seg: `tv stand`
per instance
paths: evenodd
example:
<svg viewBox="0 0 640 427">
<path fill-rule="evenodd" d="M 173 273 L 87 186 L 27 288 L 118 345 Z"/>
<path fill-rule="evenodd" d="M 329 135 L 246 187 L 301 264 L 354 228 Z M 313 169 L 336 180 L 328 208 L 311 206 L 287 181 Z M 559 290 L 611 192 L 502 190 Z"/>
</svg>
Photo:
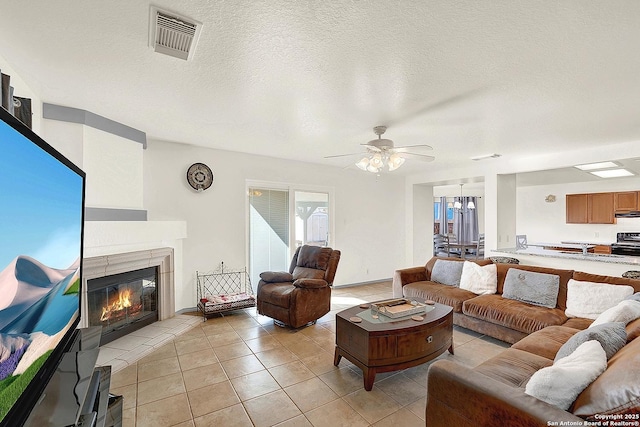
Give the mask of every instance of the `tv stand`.
<svg viewBox="0 0 640 427">
<path fill-rule="evenodd" d="M 69 426 L 82 427 L 104 427 L 121 425 L 121 406 L 118 408 L 120 412 L 107 421 L 111 367 L 96 367 L 100 341 L 101 327 L 81 328 L 69 351 L 65 353 L 56 371 L 49 382 L 40 400 L 30 414 L 24 426 L 31 427 L 65 427 Z"/>
</svg>

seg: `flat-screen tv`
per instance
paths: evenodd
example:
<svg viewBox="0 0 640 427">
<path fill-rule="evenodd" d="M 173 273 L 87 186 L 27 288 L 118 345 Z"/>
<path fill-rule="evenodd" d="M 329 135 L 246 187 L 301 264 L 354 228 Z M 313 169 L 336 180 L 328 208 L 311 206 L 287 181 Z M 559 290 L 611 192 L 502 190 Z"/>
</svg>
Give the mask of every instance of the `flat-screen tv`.
<svg viewBox="0 0 640 427">
<path fill-rule="evenodd" d="M 0 106 L 0 426 L 22 426 L 39 399 L 64 354 L 74 341 L 80 316 L 81 270 L 83 234 L 85 174 L 77 167 Z"/>
</svg>

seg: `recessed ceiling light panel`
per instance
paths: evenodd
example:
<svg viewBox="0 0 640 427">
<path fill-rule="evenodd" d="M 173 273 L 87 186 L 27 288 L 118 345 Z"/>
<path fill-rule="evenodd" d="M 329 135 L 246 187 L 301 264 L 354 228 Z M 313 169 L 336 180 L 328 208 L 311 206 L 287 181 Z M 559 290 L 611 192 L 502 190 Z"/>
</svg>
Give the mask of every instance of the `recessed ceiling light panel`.
<svg viewBox="0 0 640 427">
<path fill-rule="evenodd" d="M 616 168 L 620 166 L 620 164 L 610 161 L 606 161 L 608 162 L 602 162 L 594 163 L 579 165 L 573 166 L 579 169 L 584 171 L 588 171 L 600 169 L 612 168 Z"/>
<path fill-rule="evenodd" d="M 636 175 L 633 173 L 625 169 L 611 169 L 607 170 L 595 171 L 588 172 L 599 177 L 604 178 L 613 178 L 631 176 Z"/>
</svg>

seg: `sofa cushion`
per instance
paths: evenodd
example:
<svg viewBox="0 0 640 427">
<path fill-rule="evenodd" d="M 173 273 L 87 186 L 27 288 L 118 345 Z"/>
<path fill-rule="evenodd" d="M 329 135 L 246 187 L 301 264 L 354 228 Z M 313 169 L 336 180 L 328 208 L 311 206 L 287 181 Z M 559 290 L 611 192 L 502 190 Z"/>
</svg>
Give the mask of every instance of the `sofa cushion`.
<svg viewBox="0 0 640 427">
<path fill-rule="evenodd" d="M 581 330 L 588 328 L 593 321 L 593 319 L 579 318 L 568 318 L 568 320 L 561 326 L 564 326 L 576 329 Z"/>
<path fill-rule="evenodd" d="M 567 319 L 563 311 L 557 308 L 552 309 L 533 305 L 514 300 L 504 298 L 500 295 L 482 295 L 465 301 L 462 306 L 462 312 L 468 316 L 483 320 L 516 330 L 525 333 L 531 333 L 541 329 L 547 326 L 563 324 Z"/>
<path fill-rule="evenodd" d="M 602 283 L 617 285 L 625 285 L 630 286 L 634 288 L 634 292 L 640 292 L 640 280 L 636 279 L 632 279 L 615 276 L 611 276 L 599 275 L 577 271 L 575 271 L 573 275 L 573 279 L 578 281 L 582 281 Z"/>
<path fill-rule="evenodd" d="M 627 338 L 627 342 L 630 342 L 640 336 L 640 319 L 636 319 L 626 325 Z"/>
<path fill-rule="evenodd" d="M 521 350 L 544 357 L 552 361 L 560 348 L 573 336 L 580 331 L 576 329 L 564 326 L 550 326 L 531 334 L 511 346 L 511 348 Z"/>
<path fill-rule="evenodd" d="M 452 286 L 459 286 L 464 263 L 459 261 L 437 260 L 434 265 L 431 275 L 431 281 L 442 284 Z"/>
<path fill-rule="evenodd" d="M 546 267 L 524 265 L 504 264 L 497 264 L 498 286 L 497 293 L 502 293 L 505 279 L 509 269 L 514 268 L 521 270 L 558 275 L 559 277 L 559 287 L 557 299 L 557 307 L 564 310 L 566 307 L 567 283 L 574 275 L 574 271 L 572 270 L 557 269 Z"/>
<path fill-rule="evenodd" d="M 602 415 L 640 413 L 640 340 L 635 339 L 620 350 L 609 360 L 607 370 L 601 375 L 578 396 L 573 406 L 573 413 L 590 421 L 597 421 L 596 415 L 602 420 Z"/>
<path fill-rule="evenodd" d="M 465 261 L 463 265 L 462 273 L 460 281 L 460 288 L 464 289 L 479 295 L 486 294 L 495 294 L 497 289 L 497 280 L 496 265 L 492 264 L 481 266 L 473 262 Z"/>
<path fill-rule="evenodd" d="M 323 279 L 326 273 L 322 270 L 304 267 L 296 266 L 293 271 L 292 275 L 294 279 Z"/>
<path fill-rule="evenodd" d="M 517 349 L 509 348 L 474 368 L 475 371 L 514 387 L 523 387 L 529 380 L 533 374 L 539 370 L 552 364 L 552 360 L 532 353 Z"/>
<path fill-rule="evenodd" d="M 566 315 L 569 317 L 582 317 L 592 319 L 596 319 L 601 313 L 617 304 L 633 293 L 633 287 L 624 285 L 615 285 L 604 283 L 580 281 L 572 279 L 568 283 L 567 302 Z"/>
<path fill-rule="evenodd" d="M 630 300 L 626 299 L 614 306 L 606 310 L 596 318 L 590 327 L 596 326 L 604 323 L 613 322 L 621 322 L 626 324 L 636 319 L 640 318 L 640 301 Z"/>
<path fill-rule="evenodd" d="M 264 283 L 261 287 L 261 302 L 270 304 L 285 308 L 289 308 L 291 298 L 291 294 L 295 288 L 290 282 L 288 283 L 285 282 L 281 283 Z"/>
<path fill-rule="evenodd" d="M 634 300 L 640 302 L 640 292 L 637 292 L 632 295 L 629 296 L 625 299 L 630 300 Z"/>
<path fill-rule="evenodd" d="M 403 287 L 403 295 L 408 298 L 416 297 L 428 300 L 432 300 L 439 303 L 453 307 L 454 312 L 462 312 L 462 305 L 464 301 L 477 296 L 474 293 L 457 287 L 445 285 L 429 281 L 422 281 L 408 284 Z"/>
<path fill-rule="evenodd" d="M 555 308 L 559 289 L 559 276 L 557 275 L 521 270 L 512 267 L 507 273 L 504 284 L 503 293 L 503 297 L 520 301 L 548 308 Z"/>
<path fill-rule="evenodd" d="M 260 278 L 265 282 L 270 283 L 287 282 L 291 282 L 294 280 L 292 274 L 288 272 L 274 272 L 269 271 L 260 273 Z"/>
<path fill-rule="evenodd" d="M 604 350 L 608 360 L 626 344 L 627 336 L 624 323 L 620 322 L 611 322 L 594 326 L 579 332 L 572 336 L 558 351 L 554 359 L 555 362 L 562 358 L 569 356 L 572 353 L 583 343 L 587 341 L 594 340 L 598 341 Z"/>
<path fill-rule="evenodd" d="M 579 394 L 600 375 L 607 369 L 607 361 L 605 353 L 598 341 L 592 340 L 583 343 L 570 355 L 559 360 L 551 366 L 543 368 L 533 374 L 525 388 L 525 393 L 558 407 L 567 410 Z"/>
<path fill-rule="evenodd" d="M 427 274 L 427 280 L 431 280 L 431 274 L 433 270 L 434 265 L 438 260 L 442 260 L 458 262 L 463 262 L 466 261 L 460 258 L 448 257 L 440 257 L 434 256 L 426 263 L 425 267 Z M 470 260 L 468 261 L 476 263 L 479 265 L 485 265 L 492 264 L 492 261 L 489 259 L 478 259 L 476 260 Z"/>
<path fill-rule="evenodd" d="M 323 271 L 327 270 L 329 264 L 329 260 L 334 249 L 328 247 L 324 247 L 304 245 L 299 250 L 296 262 L 296 266 L 306 268 L 323 270 Z"/>
</svg>

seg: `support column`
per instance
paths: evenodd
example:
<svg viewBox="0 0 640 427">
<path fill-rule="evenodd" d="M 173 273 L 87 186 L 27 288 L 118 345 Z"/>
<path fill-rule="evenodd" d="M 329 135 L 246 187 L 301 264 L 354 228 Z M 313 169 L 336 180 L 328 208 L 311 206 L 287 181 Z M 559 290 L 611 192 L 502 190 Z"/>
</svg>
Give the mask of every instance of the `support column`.
<svg viewBox="0 0 640 427">
<path fill-rule="evenodd" d="M 424 184 L 407 184 L 406 193 L 407 198 L 406 207 L 406 256 L 407 266 L 422 265 L 433 256 L 433 233 L 434 213 L 433 202 L 434 198 L 432 185 Z"/>
<path fill-rule="evenodd" d="M 485 176 L 485 250 L 487 254 L 492 250 L 515 247 L 516 221 L 516 178 L 515 174 L 507 174 L 503 175 L 491 174 Z"/>
</svg>

